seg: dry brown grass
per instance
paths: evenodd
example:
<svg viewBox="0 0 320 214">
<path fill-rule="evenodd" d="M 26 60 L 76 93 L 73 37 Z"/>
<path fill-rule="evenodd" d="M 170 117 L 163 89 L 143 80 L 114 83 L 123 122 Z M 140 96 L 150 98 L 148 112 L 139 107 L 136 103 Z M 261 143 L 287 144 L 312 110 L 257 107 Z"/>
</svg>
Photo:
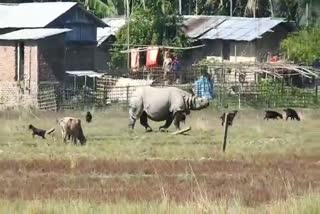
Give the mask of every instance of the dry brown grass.
<svg viewBox="0 0 320 214">
<path fill-rule="evenodd" d="M 320 175 L 318 171 L 319 165 L 315 160 L 267 161 L 260 162 L 232 161 L 173 161 L 147 160 L 143 161 L 95 160 L 82 159 L 75 162 L 58 160 L 45 161 L 47 160 L 20 161 L 6 160 L 0 161 L 1 174 L 0 179 L 0 198 L 30 200 L 42 200 L 46 199 L 65 200 L 73 199 L 96 202 L 115 202 L 122 200 L 134 202 L 161 201 L 165 197 L 168 201 L 183 202 L 197 202 L 201 197 L 207 201 L 232 200 L 236 198 L 245 206 L 256 206 L 274 200 L 285 199 L 292 195 L 301 195 L 307 192 L 319 190 L 320 186 Z"/>
</svg>

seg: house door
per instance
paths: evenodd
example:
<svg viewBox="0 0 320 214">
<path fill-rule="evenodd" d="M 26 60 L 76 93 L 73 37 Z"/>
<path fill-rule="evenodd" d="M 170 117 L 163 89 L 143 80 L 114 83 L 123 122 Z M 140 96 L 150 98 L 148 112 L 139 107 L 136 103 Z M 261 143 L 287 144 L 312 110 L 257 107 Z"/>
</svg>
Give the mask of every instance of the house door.
<svg viewBox="0 0 320 214">
<path fill-rule="evenodd" d="M 222 56 L 224 60 L 230 60 L 230 42 L 228 41 L 223 41 L 222 52 Z"/>
</svg>

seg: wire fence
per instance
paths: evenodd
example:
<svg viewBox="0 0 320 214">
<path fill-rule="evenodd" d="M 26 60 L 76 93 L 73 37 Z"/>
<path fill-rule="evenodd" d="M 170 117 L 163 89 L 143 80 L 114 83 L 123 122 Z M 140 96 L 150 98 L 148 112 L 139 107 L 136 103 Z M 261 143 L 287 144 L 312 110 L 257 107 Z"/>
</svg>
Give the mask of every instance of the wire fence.
<svg viewBox="0 0 320 214">
<path fill-rule="evenodd" d="M 201 69 L 196 66 L 195 66 L 190 70 L 183 70 L 179 71 L 179 73 L 177 76 L 173 71 L 167 72 L 165 75 L 162 67 L 158 67 L 146 69 L 138 69 L 134 71 L 130 71 L 129 73 L 129 77 L 133 79 L 151 79 L 155 81 L 153 82 L 160 84 L 164 82 L 164 81 L 168 81 L 172 84 L 175 84 L 177 79 L 179 79 L 179 81 L 177 82 L 183 83 L 187 83 L 195 81 L 200 75 L 201 73 Z"/>
<path fill-rule="evenodd" d="M 286 86 L 281 83 L 273 82 L 275 83 L 244 85 L 216 85 L 215 90 L 216 94 L 215 98 L 215 102 L 218 106 L 227 107 L 234 107 L 243 108 L 247 107 L 266 108 L 293 107 L 305 108 L 310 107 L 315 107 L 319 106 L 318 87 L 314 88 L 298 88 L 294 87 Z"/>
<path fill-rule="evenodd" d="M 300 108 L 320 106 L 319 104 L 318 87 L 312 88 L 306 88 L 302 89 L 294 87 L 286 86 L 280 82 L 263 82 L 259 84 L 220 83 L 213 85 L 214 98 L 212 100 L 212 106 L 222 107 L 237 108 L 253 107 L 260 108 L 294 107 L 300 107 Z M 40 90 L 38 99 L 39 101 L 39 108 L 45 110 L 81 109 L 96 108 L 104 108 L 115 105 L 121 107 L 127 108 L 130 99 L 134 91 L 139 87 L 144 87 L 142 86 L 108 86 L 94 90 L 86 88 L 76 89 L 53 87 L 44 87 Z M 192 84 L 181 84 L 177 85 L 170 85 L 191 92 L 195 92 L 195 89 Z M 154 85 L 154 87 L 166 87 L 166 85 L 161 85 Z"/>
</svg>

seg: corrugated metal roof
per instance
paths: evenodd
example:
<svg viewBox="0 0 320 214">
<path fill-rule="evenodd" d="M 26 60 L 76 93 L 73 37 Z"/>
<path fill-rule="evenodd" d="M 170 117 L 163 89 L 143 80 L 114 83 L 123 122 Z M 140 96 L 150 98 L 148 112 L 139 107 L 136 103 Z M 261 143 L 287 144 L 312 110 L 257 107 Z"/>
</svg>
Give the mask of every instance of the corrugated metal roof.
<svg viewBox="0 0 320 214">
<path fill-rule="evenodd" d="M 112 35 L 116 35 L 111 31 L 111 28 L 110 27 L 106 27 L 104 28 L 97 28 L 97 46 L 99 46 Z"/>
<path fill-rule="evenodd" d="M 196 38 L 200 36 L 211 29 L 217 26 L 222 23 L 225 19 L 225 17 L 215 16 L 214 18 L 211 16 L 185 16 L 184 26 L 186 27 L 185 32 L 189 38 Z"/>
<path fill-rule="evenodd" d="M 33 3 L 7 4 L 0 4 L 0 28 L 41 28 L 46 26 L 53 21 L 59 17 L 78 4 L 79 3 L 73 2 L 35 2 Z M 83 7 L 78 7 L 85 11 L 91 18 L 95 20 L 99 27 L 103 27 L 107 26 L 103 21 L 95 16 L 90 12 L 85 10 Z"/>
<path fill-rule="evenodd" d="M 235 17 L 221 16 L 185 16 L 185 20 L 184 23 L 185 27 L 185 31 L 188 37 L 196 39 L 207 39 L 211 40 L 218 39 L 228 40 L 245 41 L 251 41 L 255 39 L 259 38 L 265 33 L 284 21 L 283 19 L 261 18 Z"/>
<path fill-rule="evenodd" d="M 97 45 L 99 46 L 107 39 L 112 35 L 115 35 L 126 23 L 126 18 L 122 16 L 118 17 L 116 17 L 106 18 L 102 19 L 103 22 L 109 26 L 110 27 L 101 28 L 97 28 L 97 39 L 98 43 Z"/>
<path fill-rule="evenodd" d="M 105 18 L 101 20 L 109 26 L 112 33 L 115 34 L 125 25 L 127 20 L 126 19 L 125 17 L 121 16 L 119 17 L 115 17 Z"/>
<path fill-rule="evenodd" d="M 0 28 L 37 28 L 44 27 L 57 18 L 66 12 L 78 3 L 74 2 L 46 2 L 44 3 L 32 3 L 10 4 L 0 4 Z"/>
<path fill-rule="evenodd" d="M 106 74 L 104 73 L 98 73 L 94 71 L 90 70 L 81 70 L 79 71 L 66 71 L 66 73 L 70 75 L 82 77 L 83 76 L 88 76 L 92 78 L 92 77 L 96 77 L 100 78 L 104 75 Z"/>
<path fill-rule="evenodd" d="M 36 40 L 40 39 L 67 32 L 72 30 L 70 29 L 66 29 L 46 28 L 39 28 L 37 29 L 25 29 L 19 30 L 4 34 L 0 35 L 0 40 Z"/>
</svg>

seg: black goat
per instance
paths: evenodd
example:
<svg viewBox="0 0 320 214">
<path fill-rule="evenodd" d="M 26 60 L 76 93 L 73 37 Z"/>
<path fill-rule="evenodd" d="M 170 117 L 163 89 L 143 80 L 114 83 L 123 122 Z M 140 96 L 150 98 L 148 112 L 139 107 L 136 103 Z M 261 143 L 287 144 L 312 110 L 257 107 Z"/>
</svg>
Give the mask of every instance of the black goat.
<svg viewBox="0 0 320 214">
<path fill-rule="evenodd" d="M 297 113 L 294 109 L 286 108 L 288 109 L 284 109 L 284 110 L 286 113 L 286 120 L 289 118 L 291 118 L 291 120 L 297 119 L 296 120 L 300 121 L 300 118 Z"/>
<path fill-rule="evenodd" d="M 264 120 L 267 119 L 267 120 L 270 119 L 277 119 L 278 121 L 278 118 L 284 119 L 283 118 L 282 114 L 279 113 L 275 111 L 267 110 L 264 112 L 266 113 L 264 119 Z"/>
<path fill-rule="evenodd" d="M 89 123 L 92 121 L 92 114 L 88 111 L 86 115 L 86 122 Z"/>
</svg>

